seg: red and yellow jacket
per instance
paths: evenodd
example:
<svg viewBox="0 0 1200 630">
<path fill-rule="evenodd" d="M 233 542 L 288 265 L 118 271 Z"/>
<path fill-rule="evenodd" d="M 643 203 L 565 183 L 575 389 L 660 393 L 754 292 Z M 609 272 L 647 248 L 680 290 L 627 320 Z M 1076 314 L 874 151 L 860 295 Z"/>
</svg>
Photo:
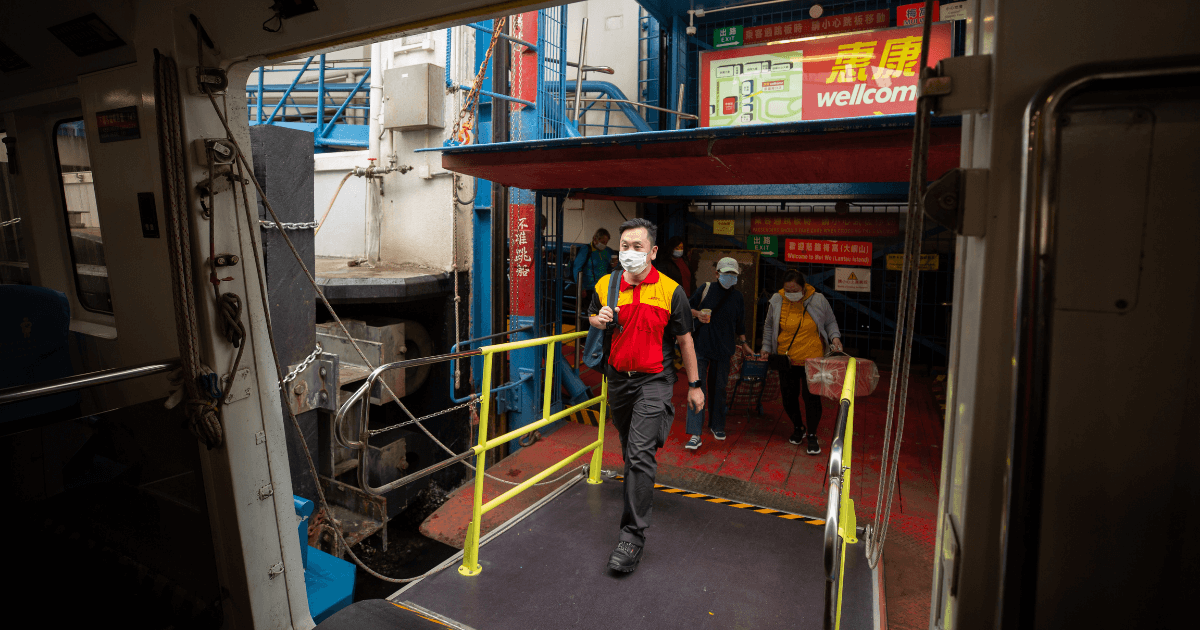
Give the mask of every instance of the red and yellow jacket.
<svg viewBox="0 0 1200 630">
<path fill-rule="evenodd" d="M 636 286 L 626 283 L 623 273 L 619 272 L 618 320 L 621 330 L 613 334 L 609 363 L 616 371 L 627 372 L 660 373 L 673 363 L 675 337 L 692 332 L 692 317 L 687 298 L 682 288 L 673 280 L 652 267 L 644 281 Z M 603 277 L 596 284 L 589 313 L 595 315 L 607 302 L 611 274 Z"/>
</svg>

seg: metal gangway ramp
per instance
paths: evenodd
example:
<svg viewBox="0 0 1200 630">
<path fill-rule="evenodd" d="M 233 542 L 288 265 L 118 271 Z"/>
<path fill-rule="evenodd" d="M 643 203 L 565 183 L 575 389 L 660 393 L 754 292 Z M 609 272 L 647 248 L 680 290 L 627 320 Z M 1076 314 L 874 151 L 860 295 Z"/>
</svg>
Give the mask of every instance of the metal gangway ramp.
<svg viewBox="0 0 1200 630">
<path fill-rule="evenodd" d="M 481 493 L 485 451 L 594 403 L 606 407 L 606 385 L 598 397 L 554 414 L 547 405 L 542 420 L 490 440 L 482 424 L 477 446 L 460 457 L 477 456 L 475 506 L 464 549 L 422 578 L 406 585 L 387 599 L 358 602 L 319 624 L 320 630 L 359 630 L 444 627 L 479 630 L 546 630 L 566 628 L 753 628 L 757 630 L 805 628 L 877 629 L 886 626 L 881 588 L 883 564 L 870 569 L 853 514 L 848 488 L 855 388 L 855 361 L 849 358 L 831 453 L 826 517 L 809 517 L 662 485 L 654 487 L 653 520 L 637 571 L 625 574 L 609 571 L 606 562 L 616 543 L 622 508 L 623 480 L 619 475 L 599 473 L 604 426 L 600 423 L 598 440 L 486 504 Z M 480 538 L 478 524 L 483 513 L 585 454 L 592 454 L 591 465 L 547 496 Z M 553 358 L 557 344 L 585 334 L 569 334 L 495 345 L 476 350 L 490 363 L 494 355 L 522 348 L 546 345 L 547 356 Z M 482 403 L 486 415 L 491 388 L 485 375 Z M 389 368 L 381 365 L 371 377 Z M 371 378 L 359 391 L 372 387 Z"/>
</svg>

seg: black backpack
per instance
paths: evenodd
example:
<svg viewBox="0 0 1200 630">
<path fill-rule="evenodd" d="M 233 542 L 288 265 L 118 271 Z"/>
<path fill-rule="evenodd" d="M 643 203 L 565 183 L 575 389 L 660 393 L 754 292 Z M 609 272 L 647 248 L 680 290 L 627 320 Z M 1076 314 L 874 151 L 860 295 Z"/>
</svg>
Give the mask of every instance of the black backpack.
<svg viewBox="0 0 1200 630">
<path fill-rule="evenodd" d="M 585 340 L 583 355 L 583 361 L 589 368 L 596 369 L 603 364 L 610 352 L 612 331 L 620 329 L 615 309 L 619 298 L 620 275 L 616 278 L 612 278 L 610 273 L 606 305 L 614 308 L 613 321 L 604 329 L 600 329 L 594 326 L 590 328 Z"/>
</svg>

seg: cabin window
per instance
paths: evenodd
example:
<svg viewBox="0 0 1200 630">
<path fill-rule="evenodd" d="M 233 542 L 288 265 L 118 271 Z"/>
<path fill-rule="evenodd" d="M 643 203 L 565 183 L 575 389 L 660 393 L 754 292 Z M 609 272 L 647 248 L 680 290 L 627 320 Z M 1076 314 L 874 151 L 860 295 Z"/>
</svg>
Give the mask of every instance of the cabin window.
<svg viewBox="0 0 1200 630">
<path fill-rule="evenodd" d="M 10 171 L 7 137 L 6 132 L 0 130 L 0 284 L 31 284 L 29 267 L 22 237 L 21 215 L 17 203 Z"/>
<path fill-rule="evenodd" d="M 81 119 L 59 121 L 55 126 L 56 156 L 59 172 L 64 209 L 69 237 L 68 241 L 72 259 L 77 296 L 81 306 L 87 310 L 109 314 L 113 312 L 101 229 L 93 183 L 93 174 L 87 144 L 85 122 Z"/>
</svg>

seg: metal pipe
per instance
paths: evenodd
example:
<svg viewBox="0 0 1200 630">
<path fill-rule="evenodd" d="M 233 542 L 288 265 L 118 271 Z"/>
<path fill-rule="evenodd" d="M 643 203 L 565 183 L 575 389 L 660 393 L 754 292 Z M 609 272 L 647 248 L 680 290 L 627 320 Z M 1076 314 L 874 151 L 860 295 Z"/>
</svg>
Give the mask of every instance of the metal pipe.
<svg viewBox="0 0 1200 630">
<path fill-rule="evenodd" d="M 162 361 L 126 368 L 116 368 L 51 380 L 33 384 L 0 389 L 0 405 L 111 383 L 168 372 L 179 367 L 179 359 L 175 359 L 168 361 Z"/>
<path fill-rule="evenodd" d="M 685 85 L 680 82 L 679 89 L 678 98 L 676 102 L 677 113 L 676 114 L 676 130 L 682 129 L 681 128 L 682 121 L 684 117 L 679 113 L 682 112 L 684 93 Z"/>
<path fill-rule="evenodd" d="M 486 33 L 490 35 L 494 35 L 513 43 L 517 43 L 535 51 L 538 49 L 537 45 L 521 39 L 502 33 L 494 33 L 493 29 L 484 27 L 474 23 L 469 23 L 467 26 Z"/>
<path fill-rule="evenodd" d="M 371 72 L 367 70 L 351 92 L 330 119 L 330 124 L 323 130 L 318 133 L 322 137 L 327 136 L 333 128 L 334 123 L 339 118 L 370 76 Z M 323 102 L 319 110 L 319 114 L 324 112 Z"/>
<path fill-rule="evenodd" d="M 582 21 L 580 48 L 578 64 L 580 69 L 577 73 L 575 91 L 575 97 L 572 118 L 572 122 L 578 122 L 579 111 L 583 77 L 586 73 L 586 49 L 588 25 L 588 18 L 584 17 Z"/>
<path fill-rule="evenodd" d="M 581 270 L 577 275 L 576 289 L 575 330 L 576 332 L 580 331 L 582 322 L 581 315 L 583 307 L 582 302 L 582 281 L 583 273 Z M 577 372 L 580 370 L 581 356 L 582 348 L 583 344 L 577 339 L 575 342 L 575 360 L 573 366 Z"/>
<path fill-rule="evenodd" d="M 274 109 L 266 120 L 266 124 L 271 124 L 275 119 L 276 114 L 279 112 L 280 108 L 284 106 L 290 95 L 297 85 L 300 78 L 310 65 L 313 58 L 309 57 L 292 82 L 281 96 L 279 101 Z M 286 116 L 286 108 L 285 113 Z"/>
<path fill-rule="evenodd" d="M 698 119 L 698 116 L 683 112 L 637 102 L 626 99 L 615 99 L 611 98 L 599 99 L 580 99 L 576 99 L 585 102 L 602 102 L 606 101 L 614 103 L 625 103 L 650 109 L 672 113 L 687 119 Z"/>
<path fill-rule="evenodd" d="M 317 95 L 318 105 L 316 114 L 316 132 L 318 136 L 323 137 L 324 112 L 325 84 L 325 69 L 326 54 L 320 54 L 318 82 L 318 97 Z"/>
<path fill-rule="evenodd" d="M 264 88 L 264 67 L 260 67 L 258 70 L 258 83 L 256 103 L 256 108 L 257 112 L 256 119 L 256 124 L 262 124 L 263 120 L 263 103 L 262 103 Z"/>
<path fill-rule="evenodd" d="M 508 101 L 514 102 L 533 107 L 536 107 L 536 104 L 532 102 L 507 95 L 495 93 L 487 90 L 479 89 L 477 93 Z M 466 85 L 458 86 L 460 90 L 464 90 L 469 92 L 472 88 Z"/>
</svg>

